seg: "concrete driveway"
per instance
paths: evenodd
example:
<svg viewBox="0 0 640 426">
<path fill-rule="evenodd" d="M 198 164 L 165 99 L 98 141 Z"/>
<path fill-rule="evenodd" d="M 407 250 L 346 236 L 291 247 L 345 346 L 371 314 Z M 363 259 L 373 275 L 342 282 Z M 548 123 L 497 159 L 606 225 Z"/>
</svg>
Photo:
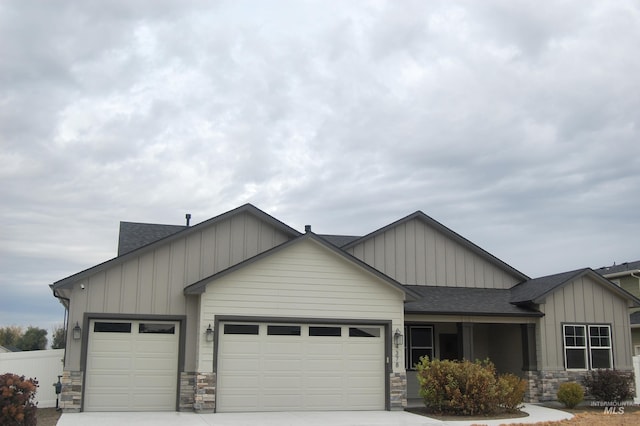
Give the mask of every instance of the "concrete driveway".
<svg viewBox="0 0 640 426">
<path fill-rule="evenodd" d="M 530 416 L 512 419 L 463 421 L 442 421 L 402 411 L 351 411 L 329 412 L 288 412 L 203 414 L 171 412 L 132 412 L 106 413 L 102 412 L 84 413 L 65 413 L 61 417 L 56 426 L 233 426 L 437 426 L 465 426 L 476 424 L 495 426 L 502 424 L 530 424 L 543 421 L 555 421 L 571 418 L 572 414 L 531 404 L 526 404 L 524 410 Z"/>
</svg>

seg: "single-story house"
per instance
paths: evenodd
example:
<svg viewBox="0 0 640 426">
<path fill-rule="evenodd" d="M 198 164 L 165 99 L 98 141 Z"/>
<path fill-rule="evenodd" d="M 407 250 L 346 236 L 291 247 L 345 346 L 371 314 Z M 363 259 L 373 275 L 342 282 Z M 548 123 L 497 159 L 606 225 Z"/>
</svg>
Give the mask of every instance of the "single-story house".
<svg viewBox="0 0 640 426">
<path fill-rule="evenodd" d="M 61 404 L 64 411 L 112 411 L 191 410 L 207 412 L 319 410 L 402 410 L 408 399 L 419 398 L 414 366 L 422 355 L 442 359 L 491 359 L 500 372 L 513 372 L 528 380 L 528 401 L 554 399 L 559 382 L 579 377 L 592 368 L 632 369 L 629 307 L 640 306 L 638 299 L 589 268 L 532 279 L 420 211 L 363 236 L 317 235 L 307 225 L 303 234 L 250 204 L 189 227 L 122 222 L 117 257 L 51 284 L 53 293 L 67 309 L 67 336 Z"/>
<path fill-rule="evenodd" d="M 596 269 L 598 273 L 624 289 L 636 297 L 640 297 L 640 261 L 634 261 L 630 262 L 626 262 Z M 632 342 L 632 350 L 635 355 L 640 355 L 640 308 L 635 308 L 630 311 L 631 315 L 630 320 L 631 324 Z"/>
</svg>

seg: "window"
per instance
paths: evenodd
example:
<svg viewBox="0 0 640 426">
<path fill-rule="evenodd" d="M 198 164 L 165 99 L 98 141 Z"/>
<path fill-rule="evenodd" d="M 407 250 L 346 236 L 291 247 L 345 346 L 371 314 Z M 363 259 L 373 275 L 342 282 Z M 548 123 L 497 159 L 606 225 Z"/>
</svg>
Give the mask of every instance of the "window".
<svg viewBox="0 0 640 426">
<path fill-rule="evenodd" d="M 595 369 L 602 368 L 611 368 L 611 345 L 610 330 L 609 326 L 589 326 L 589 331 L 591 364 L 591 368 Z"/>
<path fill-rule="evenodd" d="M 380 337 L 380 328 L 376 327 L 349 327 L 349 337 Z"/>
<path fill-rule="evenodd" d="M 420 362 L 420 357 L 427 356 L 431 359 L 433 359 L 434 348 L 433 347 L 433 326 L 409 326 L 405 328 L 405 360 L 407 369 L 413 369 L 416 364 Z"/>
<path fill-rule="evenodd" d="M 341 336 L 341 327 L 316 326 L 309 326 L 309 336 Z"/>
<path fill-rule="evenodd" d="M 131 333 L 131 323 L 129 322 L 125 323 L 121 322 L 94 322 L 94 332 L 99 332 L 122 333 Z"/>
<path fill-rule="evenodd" d="M 572 325 L 563 325 L 563 333 L 565 356 L 565 367 L 568 369 L 587 369 L 612 368 L 611 337 L 610 325 Z"/>
<path fill-rule="evenodd" d="M 249 324 L 224 324 L 224 334 L 252 335 L 259 335 L 259 325 Z"/>
<path fill-rule="evenodd" d="M 139 334 L 175 334 L 175 324 L 150 323 L 139 323 Z"/>
<path fill-rule="evenodd" d="M 301 326 L 275 325 L 269 325 L 267 329 L 267 335 L 282 335 L 301 336 Z"/>
</svg>

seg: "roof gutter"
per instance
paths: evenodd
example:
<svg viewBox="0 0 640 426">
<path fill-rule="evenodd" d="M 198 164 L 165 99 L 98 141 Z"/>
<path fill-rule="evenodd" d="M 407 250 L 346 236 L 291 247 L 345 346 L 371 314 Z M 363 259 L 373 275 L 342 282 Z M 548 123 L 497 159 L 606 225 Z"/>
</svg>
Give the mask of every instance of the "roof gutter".
<svg viewBox="0 0 640 426">
<path fill-rule="evenodd" d="M 634 277 L 635 278 L 640 279 L 640 277 L 633 274 L 640 273 L 640 269 L 633 269 L 635 270 L 630 270 L 609 274 L 603 274 L 602 276 L 608 279 L 621 277 L 626 275 L 630 275 Z"/>
</svg>

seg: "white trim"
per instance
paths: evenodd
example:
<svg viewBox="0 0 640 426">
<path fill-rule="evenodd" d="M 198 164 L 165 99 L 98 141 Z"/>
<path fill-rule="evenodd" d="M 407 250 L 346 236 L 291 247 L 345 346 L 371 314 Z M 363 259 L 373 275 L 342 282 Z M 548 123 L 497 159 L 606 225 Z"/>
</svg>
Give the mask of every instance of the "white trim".
<svg viewBox="0 0 640 426">
<path fill-rule="evenodd" d="M 613 336 L 612 335 L 611 326 L 607 324 L 562 324 L 563 354 L 565 369 L 569 371 L 585 371 L 594 369 L 593 364 L 593 355 L 592 350 L 598 350 L 607 349 L 609 356 L 609 367 L 604 368 L 613 368 L 612 343 Z M 584 355 L 585 368 L 569 368 L 567 364 L 567 350 L 582 350 Z M 583 328 L 583 336 L 574 336 L 575 338 L 584 337 L 584 345 L 567 345 L 567 335 L 566 333 L 567 327 Z M 591 337 L 598 338 L 607 338 L 609 345 L 591 345 Z M 596 328 L 607 328 L 608 336 L 592 336 L 592 329 Z"/>
</svg>

